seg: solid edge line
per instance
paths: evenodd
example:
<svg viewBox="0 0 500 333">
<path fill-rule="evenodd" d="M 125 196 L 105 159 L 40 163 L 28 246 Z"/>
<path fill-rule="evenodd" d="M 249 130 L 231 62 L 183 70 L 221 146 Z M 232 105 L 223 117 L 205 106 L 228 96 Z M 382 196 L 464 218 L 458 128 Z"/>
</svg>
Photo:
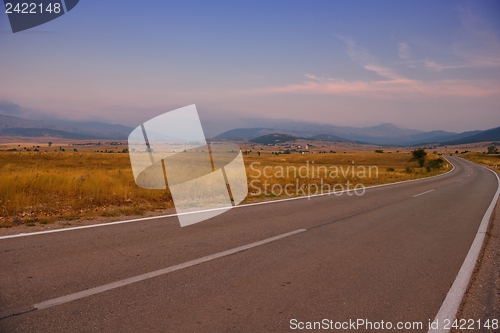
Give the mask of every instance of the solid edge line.
<svg viewBox="0 0 500 333">
<path fill-rule="evenodd" d="M 343 190 L 345 191 L 323 193 L 314 195 L 297 197 L 261 202 L 247 204 L 228 207 L 217 208 L 183 213 L 179 213 L 149 217 L 127 220 L 81 226 L 49 230 L 27 233 L 13 234 L 15 235 L 0 236 L 0 240 L 46 234 L 92 228 L 98 227 L 109 226 L 134 222 L 147 221 L 155 219 L 175 217 L 182 215 L 202 213 L 220 210 L 227 210 L 229 207 L 233 209 L 266 204 L 271 204 L 294 200 L 309 199 L 322 196 L 331 195 L 337 195 L 348 192 L 355 192 L 355 190 Z M 455 169 L 455 165 L 448 160 L 444 155 L 443 157 L 448 163 L 452 165 L 452 169 L 445 173 L 429 177 L 415 179 L 391 183 L 376 185 L 365 187 L 365 190 L 382 187 L 430 179 L 446 175 L 450 173 Z"/>
<path fill-rule="evenodd" d="M 481 165 L 480 166 L 494 173 L 497 179 L 498 185 L 497 190 L 482 220 L 476 235 L 469 251 L 458 273 L 456 278 L 447 294 L 447 295 L 436 316 L 434 322 L 438 322 L 438 329 L 430 329 L 427 333 L 448 333 L 451 328 L 445 329 L 444 326 L 444 320 L 446 319 L 450 320 L 450 327 L 455 319 L 460 305 L 467 289 L 476 264 L 480 254 L 491 216 L 500 194 L 500 178 L 496 172 Z"/>
<path fill-rule="evenodd" d="M 60 297 L 41 302 L 33 305 L 35 309 L 39 310 L 44 309 L 69 302 L 80 299 L 114 289 L 131 284 L 159 276 L 206 262 L 223 257 L 227 256 L 259 246 L 264 245 L 283 238 L 307 231 L 306 229 L 298 229 L 293 231 L 275 236 L 259 241 L 234 248 L 216 253 L 169 267 L 146 273 L 114 282 Z"/>
</svg>

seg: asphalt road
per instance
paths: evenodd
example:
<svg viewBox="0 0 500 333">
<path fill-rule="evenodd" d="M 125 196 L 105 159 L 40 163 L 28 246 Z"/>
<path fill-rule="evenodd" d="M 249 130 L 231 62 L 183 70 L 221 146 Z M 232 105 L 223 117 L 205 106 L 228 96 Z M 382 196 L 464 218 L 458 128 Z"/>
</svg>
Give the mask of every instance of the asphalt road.
<svg viewBox="0 0 500 333">
<path fill-rule="evenodd" d="M 176 217 L 0 240 L 0 332 L 290 332 L 290 319 L 303 322 L 327 319 L 341 322 L 360 318 L 375 322 L 423 322 L 423 332 L 438 311 L 466 256 L 482 218 L 497 188 L 495 175 L 482 167 L 452 156 L 456 169 L 445 175 L 423 180 L 370 189 L 362 196 L 326 196 L 238 208 L 204 222 L 181 229 Z M 247 249 L 236 250 L 227 255 L 140 281 L 47 308 L 34 308 L 36 304 L 162 269 L 297 230 L 300 232 Z"/>
</svg>

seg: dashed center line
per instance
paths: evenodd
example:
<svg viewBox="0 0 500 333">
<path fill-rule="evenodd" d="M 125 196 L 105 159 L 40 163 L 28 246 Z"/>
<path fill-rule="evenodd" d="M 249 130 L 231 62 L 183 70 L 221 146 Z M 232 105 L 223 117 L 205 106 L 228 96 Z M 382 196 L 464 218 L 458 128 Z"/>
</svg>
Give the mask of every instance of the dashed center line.
<svg viewBox="0 0 500 333">
<path fill-rule="evenodd" d="M 417 197 L 431 192 L 435 190 L 433 189 L 431 189 L 431 190 L 417 194 L 412 197 Z"/>
<path fill-rule="evenodd" d="M 152 278 L 206 262 L 219 258 L 231 255 L 252 248 L 273 242 L 274 241 L 300 233 L 307 231 L 306 229 L 299 229 L 259 241 L 220 252 L 176 265 L 139 275 L 82 291 L 56 298 L 41 302 L 33 305 L 34 308 L 39 310 L 44 309 L 69 302 L 121 287 L 134 283 Z"/>
</svg>

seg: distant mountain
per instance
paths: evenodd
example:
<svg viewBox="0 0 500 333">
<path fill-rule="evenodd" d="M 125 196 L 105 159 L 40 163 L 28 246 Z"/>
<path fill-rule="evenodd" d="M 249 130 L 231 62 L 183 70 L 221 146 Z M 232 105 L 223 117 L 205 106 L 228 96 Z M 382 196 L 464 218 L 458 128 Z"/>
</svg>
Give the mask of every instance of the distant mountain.
<svg viewBox="0 0 500 333">
<path fill-rule="evenodd" d="M 299 137 L 287 134 L 283 134 L 275 133 L 273 134 L 269 134 L 265 135 L 249 140 L 250 142 L 254 143 L 258 143 L 266 145 L 271 144 L 282 143 L 295 140 L 300 139 Z"/>
<path fill-rule="evenodd" d="M 224 139 L 238 141 L 248 140 L 254 138 L 264 135 L 268 134 L 272 134 L 273 129 L 263 128 L 239 128 L 230 130 L 219 135 L 214 138 L 219 139 Z"/>
<path fill-rule="evenodd" d="M 345 141 L 362 142 L 380 145 L 409 145 L 427 142 L 440 142 L 444 140 L 449 136 L 457 135 L 456 133 L 441 131 L 424 132 L 416 130 L 400 128 L 392 124 L 384 124 L 376 126 L 359 128 L 351 127 L 343 127 L 310 123 L 302 123 L 288 122 L 273 128 L 265 128 L 261 127 L 253 128 L 238 128 L 220 134 L 216 138 L 239 141 L 247 141 L 266 134 L 280 133 L 319 140 L 345 142 Z"/>
<path fill-rule="evenodd" d="M 66 121 L 59 121 L 59 123 L 68 125 L 81 127 L 88 128 L 103 130 L 120 131 L 124 131 L 128 133 L 129 133 L 134 129 L 120 124 L 112 124 L 94 121 L 90 122 L 86 122 Z"/>
<path fill-rule="evenodd" d="M 237 128 L 227 131 L 215 137 L 217 139 L 224 139 L 238 141 L 249 141 L 264 136 L 263 140 L 272 144 L 272 137 L 264 137 L 278 134 L 283 136 L 275 139 L 284 140 L 294 136 L 294 140 L 298 138 L 339 142 L 352 142 L 391 146 L 410 146 L 432 144 L 452 145 L 485 141 L 500 141 L 500 127 L 484 131 L 472 131 L 460 133 L 449 132 L 440 130 L 427 132 L 411 129 L 400 128 L 390 123 L 369 127 L 358 128 L 329 125 L 307 122 L 269 120 L 261 119 L 259 123 L 270 127 Z M 31 120 L 0 114 L 0 135 L 5 136 L 18 136 L 45 137 L 49 136 L 73 139 L 97 139 L 126 140 L 133 129 L 119 124 L 109 124 L 101 122 L 85 122 L 46 120 Z"/>
<path fill-rule="evenodd" d="M 21 135 L 21 129 L 37 129 L 30 131 L 24 131 L 27 135 L 22 136 L 35 136 L 36 133 L 45 134 L 40 136 L 46 136 L 47 131 L 43 132 L 42 129 L 47 130 L 60 131 L 51 134 L 58 134 L 54 137 L 72 138 L 76 139 L 75 135 L 83 139 L 106 139 L 125 140 L 133 129 L 122 125 L 114 124 L 110 124 L 99 122 L 83 122 L 53 121 L 31 120 L 0 114 L 0 128 L 5 135 L 13 135 L 17 136 Z M 4 129 L 12 129 L 12 130 L 5 132 Z"/>
<path fill-rule="evenodd" d="M 86 135 L 73 133 L 65 131 L 56 130 L 43 128 L 4 128 L 0 130 L 0 136 L 12 136 L 35 137 L 50 137 L 70 139 L 79 140 L 94 139 L 94 137 Z"/>
<path fill-rule="evenodd" d="M 326 141 L 335 142 L 351 142 L 353 141 L 349 140 L 333 135 L 325 134 L 318 134 L 320 135 L 315 135 L 309 138 L 309 139 Z"/>
<path fill-rule="evenodd" d="M 445 142 L 448 142 L 461 139 L 484 132 L 479 130 L 474 130 L 476 131 L 469 131 L 457 134 L 447 135 L 440 135 L 433 137 L 432 136 L 428 138 L 425 142 L 420 142 L 416 144 L 414 144 L 414 146 L 418 145 L 433 144 L 437 144 L 435 143 L 441 144 Z"/>
<path fill-rule="evenodd" d="M 391 146 L 411 146 L 429 144 L 437 144 L 453 142 L 457 140 L 465 139 L 477 135 L 481 138 L 486 138 L 479 135 L 488 131 L 471 131 L 460 133 L 449 132 L 440 130 L 426 132 L 410 129 L 401 128 L 389 123 L 376 126 L 359 128 L 351 127 L 341 127 L 337 126 L 311 123 L 301 123 L 290 121 L 280 124 L 270 128 L 259 127 L 253 128 L 239 128 L 228 131 L 221 134 L 216 137 L 217 138 L 239 141 L 247 141 L 264 135 L 278 133 L 287 134 L 303 138 L 330 141 L 336 141 L 340 142 L 345 141 Z"/>
<path fill-rule="evenodd" d="M 498 128 L 495 128 L 480 132 L 480 133 L 465 137 L 455 140 L 441 143 L 441 145 L 452 145 L 465 144 L 481 142 L 490 141 L 500 141 L 500 127 L 496 127 Z"/>
</svg>

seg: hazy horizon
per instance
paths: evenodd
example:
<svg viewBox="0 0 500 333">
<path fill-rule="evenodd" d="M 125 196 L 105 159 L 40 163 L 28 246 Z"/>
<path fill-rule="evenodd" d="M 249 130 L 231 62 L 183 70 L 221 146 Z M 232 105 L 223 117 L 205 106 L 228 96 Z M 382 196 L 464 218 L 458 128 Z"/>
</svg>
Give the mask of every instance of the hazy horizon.
<svg viewBox="0 0 500 333">
<path fill-rule="evenodd" d="M 234 118 L 224 121 L 221 119 L 215 119 L 206 114 L 200 113 L 200 119 L 205 135 L 210 139 L 230 130 L 241 128 L 277 128 L 296 127 L 300 125 L 325 126 L 332 126 L 344 128 L 369 128 L 387 125 L 394 125 L 400 129 L 423 132 L 442 131 L 439 127 L 431 130 L 423 130 L 418 128 L 406 127 L 402 125 L 389 122 L 365 126 L 343 126 L 332 123 L 308 121 L 298 121 L 290 119 L 266 118 Z M 40 116 L 40 114 L 28 114 L 33 117 L 20 118 L 31 120 L 38 120 L 73 124 L 77 125 L 79 123 L 83 124 L 87 122 L 102 122 L 111 125 L 120 125 L 129 127 L 131 129 L 135 128 L 135 125 L 128 125 L 120 123 L 111 122 L 104 120 L 79 120 L 63 119 L 51 116 Z M 465 131 L 457 132 L 447 131 L 447 132 L 460 134 L 458 133 L 480 130 L 485 130 L 500 127 L 500 124 L 483 129 L 472 128 Z M 4 113 L 0 111 L 0 115 L 12 116 L 12 114 Z M 0 110 L 2 106 L 2 102 L 0 102 Z"/>
<path fill-rule="evenodd" d="M 114 123 L 134 127 L 155 116 L 194 103 L 210 133 L 231 129 L 249 119 L 304 121 L 339 126 L 362 127 L 391 123 L 399 127 L 424 131 L 441 130 L 456 132 L 490 129 L 500 124 L 500 3 L 494 1 L 388 2 L 373 3 L 282 1 L 258 1 L 245 3 L 199 2 L 166 3 L 161 1 L 145 1 L 140 8 L 122 1 L 99 2 L 88 0 L 81 3 L 66 15 L 41 26 L 15 34 L 11 33 L 6 14 L 0 14 L 0 73 L 0 113 L 34 119 L 46 118 Z"/>
</svg>

